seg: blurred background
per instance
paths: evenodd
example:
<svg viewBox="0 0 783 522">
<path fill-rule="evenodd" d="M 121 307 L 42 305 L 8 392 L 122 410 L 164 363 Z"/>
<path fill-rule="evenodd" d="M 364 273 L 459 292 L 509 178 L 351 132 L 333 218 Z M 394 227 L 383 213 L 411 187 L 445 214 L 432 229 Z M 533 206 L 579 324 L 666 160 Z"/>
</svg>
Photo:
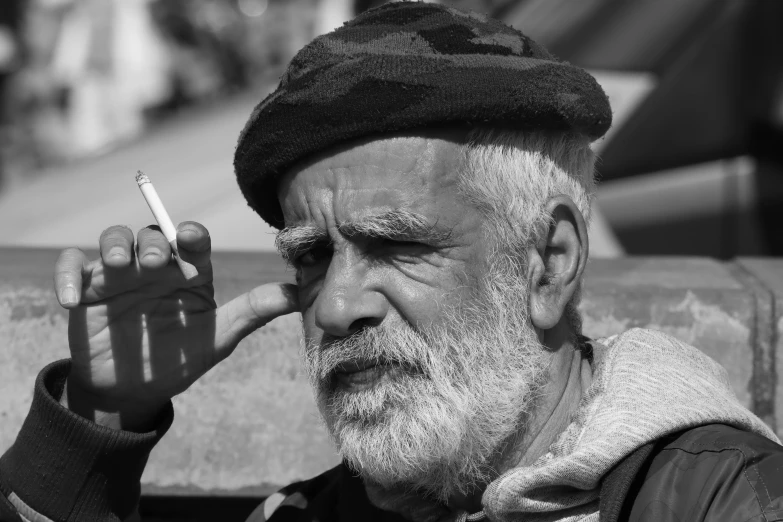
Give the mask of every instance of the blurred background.
<svg viewBox="0 0 783 522">
<path fill-rule="evenodd" d="M 239 250 L 273 249 L 273 232 L 246 207 L 233 179 L 232 156 L 237 137 L 253 106 L 272 90 L 290 57 L 313 37 L 335 28 L 357 13 L 384 2 L 375 0 L 2 0 L 0 7 L 0 246 L 95 246 L 100 232 L 111 223 L 127 224 L 136 229 L 153 222 L 133 179 L 138 168 L 145 171 L 154 182 L 174 221 L 197 220 L 209 227 L 216 248 Z M 440 0 L 445 3 L 487 12 L 518 28 L 562 58 L 590 70 L 609 93 L 616 119 L 608 136 L 594 145 L 600 154 L 598 216 L 592 230 L 592 256 L 651 255 L 702 255 L 726 259 L 740 255 L 783 255 L 783 137 L 783 2 L 776 0 Z"/>
</svg>

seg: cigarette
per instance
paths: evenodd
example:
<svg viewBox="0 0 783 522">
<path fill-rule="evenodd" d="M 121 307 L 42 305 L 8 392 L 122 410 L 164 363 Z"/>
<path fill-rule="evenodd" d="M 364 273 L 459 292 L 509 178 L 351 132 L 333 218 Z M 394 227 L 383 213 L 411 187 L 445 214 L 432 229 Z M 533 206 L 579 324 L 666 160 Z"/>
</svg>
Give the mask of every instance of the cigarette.
<svg viewBox="0 0 783 522">
<path fill-rule="evenodd" d="M 197 276 L 198 272 L 195 266 L 182 260 L 178 252 L 176 236 L 177 236 L 177 231 L 162 202 L 148 176 L 139 170 L 136 176 L 136 181 L 144 198 L 153 214 L 165 237 L 170 245 L 176 261 L 185 279 L 189 280 Z"/>
</svg>

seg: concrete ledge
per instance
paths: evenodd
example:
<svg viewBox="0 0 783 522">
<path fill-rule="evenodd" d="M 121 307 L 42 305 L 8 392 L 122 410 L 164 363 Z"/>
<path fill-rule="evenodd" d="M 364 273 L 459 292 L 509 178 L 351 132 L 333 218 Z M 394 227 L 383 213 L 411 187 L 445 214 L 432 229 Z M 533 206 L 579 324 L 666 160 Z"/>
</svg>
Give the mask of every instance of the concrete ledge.
<svg viewBox="0 0 783 522">
<path fill-rule="evenodd" d="M 757 393 L 757 409 L 773 419 L 764 418 L 770 425 L 777 420 L 777 432 L 780 437 L 783 432 L 783 371 L 783 258 L 742 258 L 737 261 L 737 266 L 748 273 L 750 278 L 756 281 L 760 289 L 758 293 L 761 304 L 758 310 L 759 324 L 757 328 L 755 344 L 757 352 L 756 362 L 764 378 L 758 382 Z"/>
<path fill-rule="evenodd" d="M 665 332 L 702 350 L 726 368 L 735 392 L 743 404 L 750 408 L 754 406 L 753 393 L 754 331 L 756 324 L 756 289 L 745 284 L 733 275 L 733 265 L 702 258 L 663 258 L 627 258 L 591 261 L 586 279 L 582 307 L 585 334 L 591 337 L 603 337 L 616 334 L 634 327 L 651 328 Z"/>
<path fill-rule="evenodd" d="M 317 474 L 338 461 L 320 424 L 305 380 L 300 373 L 298 360 L 299 320 L 295 315 L 274 321 L 245 340 L 236 353 L 175 400 L 176 420 L 171 430 L 154 451 L 142 480 L 147 494 L 264 496 L 277 486 Z M 595 338 L 615 334 L 636 326 L 657 328 L 698 347 L 725 366 L 737 397 L 773 427 L 783 414 L 783 389 L 775 378 L 783 369 L 783 342 L 783 259 L 744 259 L 727 263 L 698 258 L 628 258 L 613 260 L 593 260 L 589 265 L 582 306 L 586 334 Z M 0 453 L 11 445 L 28 410 L 35 376 L 48 361 L 67 357 L 67 315 L 55 302 L 51 289 L 51 275 L 57 250 L 0 249 Z M 272 281 L 293 279 L 275 253 L 216 253 L 214 259 L 217 301 L 222 303 L 254 286 Z"/>
</svg>

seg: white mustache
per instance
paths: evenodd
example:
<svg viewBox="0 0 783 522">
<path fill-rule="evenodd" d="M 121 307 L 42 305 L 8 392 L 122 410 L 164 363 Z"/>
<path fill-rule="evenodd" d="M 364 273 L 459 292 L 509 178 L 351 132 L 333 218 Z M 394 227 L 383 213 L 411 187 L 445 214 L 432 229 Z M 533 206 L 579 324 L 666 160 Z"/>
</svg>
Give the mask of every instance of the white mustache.
<svg viewBox="0 0 783 522">
<path fill-rule="evenodd" d="M 425 373 L 424 366 L 418 346 L 428 345 L 426 336 L 409 327 L 391 333 L 389 327 L 378 326 L 364 328 L 347 337 L 337 338 L 327 334 L 319 342 L 312 340 L 307 343 L 305 358 L 310 376 L 320 381 L 328 380 L 345 365 L 357 363 L 369 363 L 375 365 L 393 365 L 402 367 L 411 372 Z"/>
</svg>

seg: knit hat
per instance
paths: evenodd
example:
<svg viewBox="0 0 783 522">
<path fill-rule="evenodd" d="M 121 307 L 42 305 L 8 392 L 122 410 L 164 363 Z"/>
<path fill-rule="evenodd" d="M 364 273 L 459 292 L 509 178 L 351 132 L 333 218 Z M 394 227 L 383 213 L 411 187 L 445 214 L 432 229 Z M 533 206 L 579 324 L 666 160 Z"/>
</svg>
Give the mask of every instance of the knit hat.
<svg viewBox="0 0 783 522">
<path fill-rule="evenodd" d="M 418 2 L 395 2 L 367 11 L 336 30 L 313 40 L 294 57 L 276 89 L 256 106 L 239 137 L 234 164 L 239 187 L 251 207 L 269 224 L 279 229 L 285 226 L 276 191 L 277 180 L 297 161 L 343 142 L 371 135 L 427 127 L 495 124 L 518 129 L 568 131 L 596 139 L 607 131 L 612 121 L 608 99 L 593 77 L 580 68 L 561 61 L 520 32 L 482 14 L 462 11 L 448 6 Z"/>
</svg>

